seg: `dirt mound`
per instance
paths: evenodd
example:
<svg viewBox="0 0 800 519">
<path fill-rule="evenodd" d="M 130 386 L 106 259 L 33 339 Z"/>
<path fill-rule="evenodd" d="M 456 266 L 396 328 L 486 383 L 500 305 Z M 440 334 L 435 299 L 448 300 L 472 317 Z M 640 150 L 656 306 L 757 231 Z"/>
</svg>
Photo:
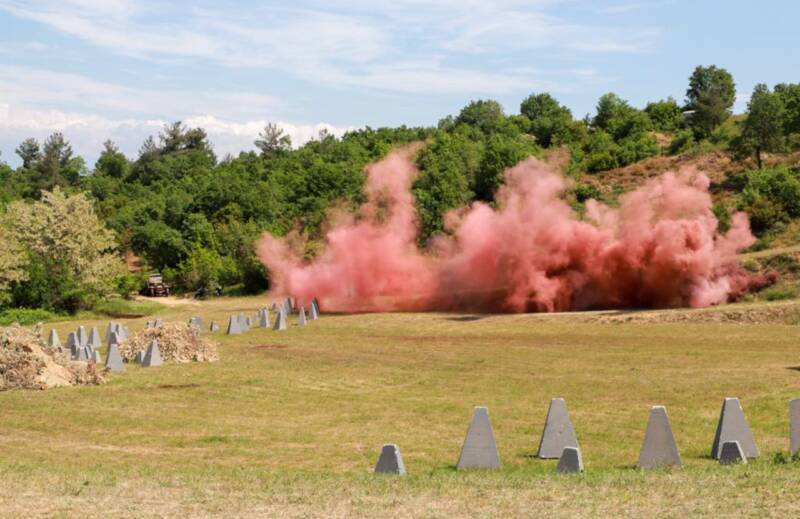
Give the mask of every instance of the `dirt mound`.
<svg viewBox="0 0 800 519">
<path fill-rule="evenodd" d="M 754 324 L 777 324 L 796 325 L 800 324 L 800 301 L 778 303 L 729 305 L 704 309 L 683 309 L 655 311 L 625 312 L 596 315 L 588 318 L 587 321 L 605 323 L 667 323 L 690 322 L 706 323 L 710 322 L 723 323 Z"/>
<path fill-rule="evenodd" d="M 122 357 L 127 360 L 133 360 L 139 351 L 146 351 L 150 343 L 154 340 L 158 341 L 160 354 L 164 362 L 181 363 L 196 361 L 201 362 L 211 362 L 219 360 L 218 347 L 216 342 L 201 338 L 199 331 L 195 328 L 185 323 L 173 322 L 168 322 L 157 328 L 144 329 L 119 346 Z"/>
<path fill-rule="evenodd" d="M 71 362 L 64 353 L 48 346 L 41 336 L 41 330 L 38 326 L 34 332 L 16 325 L 3 329 L 0 335 L 0 391 L 15 389 L 45 389 L 62 386 L 100 384 L 105 382 L 103 374 L 94 363 Z"/>
</svg>

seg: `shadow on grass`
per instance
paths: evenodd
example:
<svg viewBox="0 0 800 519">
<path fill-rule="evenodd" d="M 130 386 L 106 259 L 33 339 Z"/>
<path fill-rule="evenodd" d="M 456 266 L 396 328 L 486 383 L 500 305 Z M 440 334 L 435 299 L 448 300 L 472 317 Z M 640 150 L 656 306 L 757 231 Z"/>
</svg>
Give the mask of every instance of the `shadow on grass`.
<svg viewBox="0 0 800 519">
<path fill-rule="evenodd" d="M 447 317 L 444 319 L 458 322 L 466 322 L 477 321 L 483 319 L 488 316 L 484 315 L 463 315 L 465 316 L 459 316 Z"/>
<path fill-rule="evenodd" d="M 800 366 L 790 366 L 785 368 L 788 370 L 799 371 L 800 371 Z"/>
</svg>

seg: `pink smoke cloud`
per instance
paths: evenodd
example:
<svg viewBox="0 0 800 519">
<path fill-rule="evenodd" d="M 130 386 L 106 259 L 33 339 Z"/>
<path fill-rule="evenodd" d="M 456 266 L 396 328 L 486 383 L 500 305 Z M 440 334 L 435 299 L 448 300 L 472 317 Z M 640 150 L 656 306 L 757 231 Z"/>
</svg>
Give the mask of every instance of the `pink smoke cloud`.
<svg viewBox="0 0 800 519">
<path fill-rule="evenodd" d="M 410 157 L 414 150 L 401 150 L 368 167 L 365 190 L 368 199 L 354 219 L 336 226 L 326 234 L 325 250 L 312 262 L 301 261 L 284 240 L 265 234 L 257 244 L 257 254 L 271 273 L 274 291 L 290 295 L 305 303 L 318 296 L 326 309 L 345 312 L 405 310 L 451 310 L 501 312 L 528 312 L 623 308 L 701 307 L 725 302 L 746 290 L 752 280 L 736 262 L 736 252 L 754 243 L 746 214 L 737 213 L 727 234 L 718 232 L 706 175 L 691 169 L 667 173 L 622 196 L 614 209 L 594 200 L 587 201 L 585 218 L 581 219 L 562 196 L 568 185 L 562 175 L 533 157 L 506 171 L 505 184 L 496 194 L 497 209 L 478 202 L 467 208 L 449 213 L 445 219 L 448 235 L 435 239 L 425 251 L 416 246 L 418 227 L 411 185 L 417 173 Z"/>
</svg>

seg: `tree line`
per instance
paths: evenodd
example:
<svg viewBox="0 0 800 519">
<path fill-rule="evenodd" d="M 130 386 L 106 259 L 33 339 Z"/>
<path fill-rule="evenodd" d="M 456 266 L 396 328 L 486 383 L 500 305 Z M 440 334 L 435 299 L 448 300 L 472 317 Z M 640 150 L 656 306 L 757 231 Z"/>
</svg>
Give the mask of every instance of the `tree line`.
<svg viewBox="0 0 800 519">
<path fill-rule="evenodd" d="M 690 76 L 683 103 L 669 97 L 638 108 L 612 92 L 600 97 L 594 114 L 579 118 L 549 93 L 535 93 L 522 100 L 518 113 L 508 115 L 496 100 L 476 100 L 429 128 L 363 128 L 337 138 L 325 132 L 304 145 L 293 149 L 289 135 L 269 123 L 254 142 L 256 149 L 219 159 L 203 128 L 190 128 L 179 122 L 165 125 L 159 134 L 144 141 L 136 157 L 127 157 L 109 140 L 91 169 L 59 132 L 42 142 L 27 138 L 15 150 L 23 162 L 17 169 L 0 162 L 0 201 L 5 215 L 0 230 L 0 305 L 69 311 L 85 308 L 111 293 L 129 294 L 139 289 L 147 272 L 158 271 L 179 291 L 219 286 L 252 294 L 268 287 L 269 275 L 254 255 L 253 243 L 263 232 L 288 235 L 312 257 L 318 251 L 327 213 L 334 208 L 352 210 L 363 201 L 363 168 L 398 145 L 419 141 L 428 143 L 417 156 L 420 173 L 413 187 L 421 226 L 420 244 L 443 230 L 444 213 L 475 200 L 492 202 L 504 170 L 528 156 L 559 146 L 570 150 L 570 161 L 565 171 L 576 180 L 568 195 L 578 210 L 585 198 L 605 196 L 580 179 L 654 156 L 721 148 L 762 168 L 764 154 L 800 149 L 800 84 L 757 85 L 743 116 L 731 117 L 736 94 L 734 79 L 725 69 L 699 65 Z M 734 203 L 755 212 L 758 231 L 766 232 L 780 220 L 800 215 L 791 197 L 800 193 L 795 170 L 758 171 L 732 180 L 741 194 Z M 121 259 L 137 257 L 143 266 L 139 274 L 128 272 Z M 726 211 L 734 207 L 718 208 L 724 226 Z"/>
</svg>

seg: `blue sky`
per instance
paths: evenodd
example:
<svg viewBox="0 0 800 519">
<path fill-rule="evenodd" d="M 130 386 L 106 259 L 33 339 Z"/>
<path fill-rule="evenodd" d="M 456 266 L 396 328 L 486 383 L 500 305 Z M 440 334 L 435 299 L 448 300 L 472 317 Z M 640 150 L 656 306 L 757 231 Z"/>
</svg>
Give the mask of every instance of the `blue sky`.
<svg viewBox="0 0 800 519">
<path fill-rule="evenodd" d="M 395 0 L 388 2 L 349 0 L 279 2 L 233 1 L 156 2 L 148 0 L 0 0 L 0 159 L 16 166 L 15 146 L 27 136 L 41 138 L 61 130 L 92 166 L 106 137 L 114 139 L 125 153 L 134 156 L 145 136 L 157 133 L 163 122 L 180 119 L 207 129 L 219 155 L 251 148 L 255 136 L 267 121 L 278 122 L 300 144 L 324 128 L 337 133 L 361 126 L 432 125 L 476 98 L 495 98 L 511 113 L 517 113 L 520 101 L 531 92 L 550 91 L 579 117 L 593 110 L 598 97 L 611 90 L 638 106 L 670 95 L 682 101 L 690 72 L 698 64 L 717 64 L 732 72 L 738 89 L 737 110 L 742 110 L 755 83 L 800 82 L 800 50 L 795 31 L 800 14 L 800 1 L 579 0 Z"/>
</svg>

